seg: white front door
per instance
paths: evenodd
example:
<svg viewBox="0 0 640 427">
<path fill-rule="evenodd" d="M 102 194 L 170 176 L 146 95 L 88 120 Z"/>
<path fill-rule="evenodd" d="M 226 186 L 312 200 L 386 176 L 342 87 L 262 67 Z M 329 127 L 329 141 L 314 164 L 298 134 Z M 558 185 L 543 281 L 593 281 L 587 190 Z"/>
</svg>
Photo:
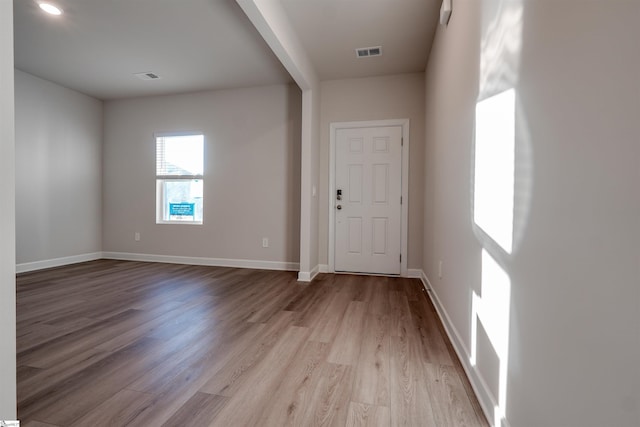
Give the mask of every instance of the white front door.
<svg viewBox="0 0 640 427">
<path fill-rule="evenodd" d="M 333 204 L 335 208 L 334 261 L 335 271 L 383 274 L 401 274 L 401 206 L 402 184 L 402 126 L 397 126 L 336 129 L 335 164 L 335 187 Z"/>
</svg>

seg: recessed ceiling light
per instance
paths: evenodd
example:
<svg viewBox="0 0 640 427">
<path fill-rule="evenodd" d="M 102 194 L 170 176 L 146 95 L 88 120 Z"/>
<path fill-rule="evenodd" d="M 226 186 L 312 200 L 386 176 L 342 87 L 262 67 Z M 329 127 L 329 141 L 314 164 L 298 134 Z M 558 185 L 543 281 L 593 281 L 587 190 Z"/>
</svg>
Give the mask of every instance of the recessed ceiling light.
<svg viewBox="0 0 640 427">
<path fill-rule="evenodd" d="M 38 3 L 39 7 L 44 11 L 52 15 L 60 15 L 64 12 L 60 8 L 50 3 L 45 2 L 42 2 Z"/>
</svg>

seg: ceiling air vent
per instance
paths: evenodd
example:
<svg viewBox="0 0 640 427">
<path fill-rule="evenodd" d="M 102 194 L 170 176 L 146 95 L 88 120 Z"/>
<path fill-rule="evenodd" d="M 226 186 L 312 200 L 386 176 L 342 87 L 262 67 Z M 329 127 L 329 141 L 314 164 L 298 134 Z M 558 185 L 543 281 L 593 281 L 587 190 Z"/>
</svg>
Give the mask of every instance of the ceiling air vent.
<svg viewBox="0 0 640 427">
<path fill-rule="evenodd" d="M 142 80 L 151 80 L 160 79 L 160 77 L 156 74 L 152 72 L 144 72 L 142 73 L 135 73 L 134 75 Z"/>
<path fill-rule="evenodd" d="M 381 56 L 382 52 L 381 46 L 376 46 L 374 47 L 360 48 L 356 49 L 357 58 L 371 57 L 376 56 Z"/>
</svg>

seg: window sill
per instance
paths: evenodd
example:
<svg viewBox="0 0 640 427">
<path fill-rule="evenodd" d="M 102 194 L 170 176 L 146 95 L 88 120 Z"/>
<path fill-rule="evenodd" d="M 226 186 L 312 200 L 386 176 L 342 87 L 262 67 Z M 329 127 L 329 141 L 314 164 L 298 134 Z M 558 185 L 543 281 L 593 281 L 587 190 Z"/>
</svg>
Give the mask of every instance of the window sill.
<svg viewBox="0 0 640 427">
<path fill-rule="evenodd" d="M 203 225 L 203 222 L 185 221 L 156 221 L 157 226 L 158 225 Z"/>
</svg>

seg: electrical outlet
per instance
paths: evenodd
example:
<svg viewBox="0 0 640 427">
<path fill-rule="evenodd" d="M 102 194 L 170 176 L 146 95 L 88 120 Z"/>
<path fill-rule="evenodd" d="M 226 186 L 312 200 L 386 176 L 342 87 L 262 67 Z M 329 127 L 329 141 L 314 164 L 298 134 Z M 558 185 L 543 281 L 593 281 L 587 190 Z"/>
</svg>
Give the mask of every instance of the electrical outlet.
<svg viewBox="0 0 640 427">
<path fill-rule="evenodd" d="M 442 279 L 443 273 L 442 274 L 443 268 L 443 262 L 441 259 L 438 264 L 438 273 L 439 279 Z"/>
<path fill-rule="evenodd" d="M 262 247 L 264 248 L 268 248 L 269 246 L 269 241 L 267 237 L 264 237 L 262 240 Z"/>
<path fill-rule="evenodd" d="M 134 236 L 134 240 L 136 241 L 140 241 L 141 239 L 140 233 L 139 232 L 135 232 Z"/>
</svg>

